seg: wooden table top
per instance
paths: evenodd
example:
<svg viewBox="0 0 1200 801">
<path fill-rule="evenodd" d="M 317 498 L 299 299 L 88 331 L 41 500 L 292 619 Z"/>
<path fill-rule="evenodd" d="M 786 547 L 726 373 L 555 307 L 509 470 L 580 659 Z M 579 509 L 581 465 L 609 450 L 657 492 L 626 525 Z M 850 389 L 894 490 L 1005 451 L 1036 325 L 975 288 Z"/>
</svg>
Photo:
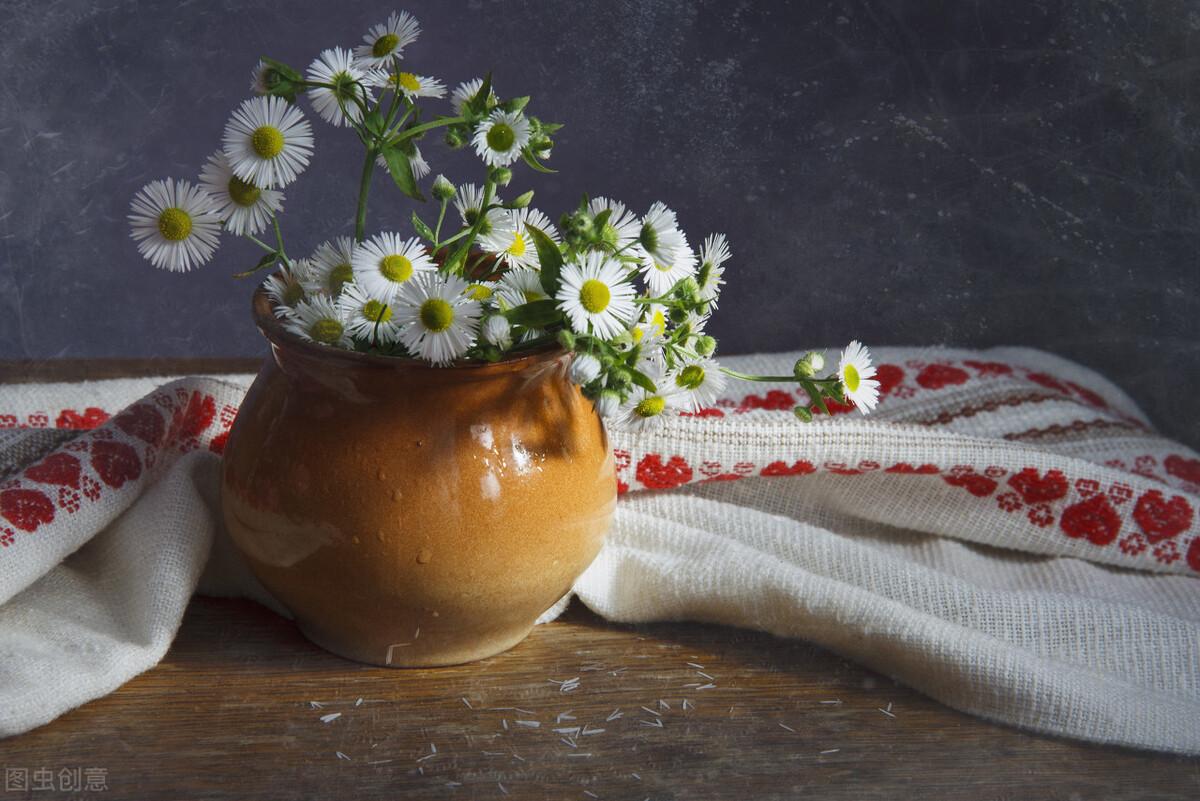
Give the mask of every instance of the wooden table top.
<svg viewBox="0 0 1200 801">
<path fill-rule="evenodd" d="M 30 733 L 0 741 L 0 765 L 54 790 L 0 790 L 0 801 L 11 798 L 202 799 L 618 799 L 988 799 L 1200 799 L 1200 760 L 1091 745 L 1031 734 L 958 713 L 884 677 L 807 643 L 719 626 L 681 623 L 631 626 L 607 623 L 578 604 L 507 653 L 474 664 L 438 669 L 386 669 L 346 661 L 309 644 L 291 623 L 249 601 L 194 599 L 176 641 L 163 663 L 114 692 Z M 192 364 L 148 362 L 38 368 L 39 380 L 180 372 Z M 205 372 L 247 369 L 243 361 L 204 363 Z M 0 377 L 35 377 L 14 364 L 0 364 Z M 90 781 L 107 789 L 81 793 L 62 789 Z"/>
</svg>

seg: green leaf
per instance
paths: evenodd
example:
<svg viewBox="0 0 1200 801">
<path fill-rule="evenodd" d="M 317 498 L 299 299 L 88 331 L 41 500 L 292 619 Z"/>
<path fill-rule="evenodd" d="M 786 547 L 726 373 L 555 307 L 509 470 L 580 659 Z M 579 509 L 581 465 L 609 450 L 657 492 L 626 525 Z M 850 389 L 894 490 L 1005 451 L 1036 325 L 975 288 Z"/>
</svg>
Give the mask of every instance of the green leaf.
<svg viewBox="0 0 1200 801">
<path fill-rule="evenodd" d="M 536 171 L 545 174 L 554 174 L 558 171 L 546 167 L 540 163 L 536 157 L 525 147 L 521 152 L 522 157 L 526 164 Z"/>
<path fill-rule="evenodd" d="M 492 91 L 492 73 L 488 71 L 479 90 L 475 95 L 468 103 L 470 110 L 477 114 L 484 114 L 487 109 L 487 103 Z"/>
<path fill-rule="evenodd" d="M 412 214 L 412 221 L 413 227 L 418 235 L 432 242 L 436 242 L 436 238 L 433 231 L 429 227 L 418 215 L 415 211 Z"/>
<path fill-rule="evenodd" d="M 280 256 L 279 252 L 272 251 L 261 258 L 255 267 L 247 271 L 235 274 L 235 278 L 242 278 L 250 276 L 269 266 L 273 266 Z"/>
<path fill-rule="evenodd" d="M 811 382 L 803 381 L 801 385 L 820 411 L 824 414 L 828 416 L 830 413 L 823 394 L 819 388 Z"/>
<path fill-rule="evenodd" d="M 511 113 L 519 112 L 523 110 L 531 99 L 530 96 L 522 96 L 509 99 L 500 105 L 502 109 Z"/>
<path fill-rule="evenodd" d="M 370 110 L 363 118 L 363 125 L 366 129 L 377 137 L 382 137 L 385 130 L 385 119 L 378 107 Z"/>
<path fill-rule="evenodd" d="M 541 283 L 547 294 L 552 297 L 557 293 L 560 273 L 563 263 L 562 252 L 549 236 L 537 227 L 527 224 L 526 229 L 532 237 L 537 251 L 540 267 Z"/>
<path fill-rule="evenodd" d="M 396 185 L 407 195 L 417 200 L 424 201 L 425 198 L 418 188 L 412 170 L 410 159 L 399 147 L 389 145 L 381 151 L 387 164 L 390 173 Z"/>
<path fill-rule="evenodd" d="M 273 69 L 282 76 L 293 82 L 299 82 L 303 80 L 301 75 L 287 65 L 283 63 L 265 56 L 261 56 L 260 59 L 265 65 Z"/>
<path fill-rule="evenodd" d="M 652 379 L 648 376 L 640 371 L 630 368 L 629 371 L 632 381 L 638 386 L 651 393 L 657 393 L 657 388 Z"/>
<path fill-rule="evenodd" d="M 559 309 L 555 300 L 548 298 L 523 304 L 512 308 L 504 312 L 505 317 L 513 324 L 525 326 L 531 328 L 546 328 L 562 320 L 562 313 Z"/>
<path fill-rule="evenodd" d="M 543 123 L 539 124 L 542 132 L 548 134 L 553 134 L 562 128 L 564 124 L 556 123 Z"/>
<path fill-rule="evenodd" d="M 603 230 L 604 226 L 607 224 L 612 212 L 612 208 L 607 208 L 595 217 L 594 222 L 594 227 L 598 232 Z"/>
</svg>

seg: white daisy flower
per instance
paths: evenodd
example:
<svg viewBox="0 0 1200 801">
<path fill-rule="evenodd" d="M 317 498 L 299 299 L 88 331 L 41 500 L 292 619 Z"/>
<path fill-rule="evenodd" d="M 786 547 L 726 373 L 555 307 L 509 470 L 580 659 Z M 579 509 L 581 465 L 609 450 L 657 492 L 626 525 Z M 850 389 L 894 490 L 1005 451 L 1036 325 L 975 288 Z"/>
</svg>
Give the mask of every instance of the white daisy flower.
<svg viewBox="0 0 1200 801">
<path fill-rule="evenodd" d="M 433 271 L 437 268 L 418 238 L 414 237 L 403 241 L 399 234 L 387 232 L 379 234 L 356 246 L 351 260 L 355 282 L 377 297 L 385 297 L 420 272 Z"/>
<path fill-rule="evenodd" d="M 611 213 L 601 233 L 601 240 L 611 252 L 622 252 L 633 247 L 640 237 L 642 225 L 637 216 L 628 210 L 623 203 L 603 197 L 591 199 L 588 206 L 589 213 L 595 216 L 607 210 Z"/>
<path fill-rule="evenodd" d="M 294 309 L 292 316 L 285 321 L 285 328 L 303 339 L 337 347 L 350 348 L 352 344 L 343 315 L 337 304 L 330 298 L 318 296 L 299 302 Z"/>
<path fill-rule="evenodd" d="M 847 397 L 860 412 L 865 415 L 876 407 L 878 401 L 880 383 L 875 379 L 876 370 L 871 361 L 869 350 L 855 339 L 842 352 L 838 368 L 838 376 L 842 383 Z"/>
<path fill-rule="evenodd" d="M 481 335 L 484 341 L 496 347 L 502 352 L 510 349 L 513 343 L 511 325 L 501 313 L 487 317 L 481 328 Z"/>
<path fill-rule="evenodd" d="M 651 392 L 640 386 L 635 386 L 629 397 L 620 409 L 617 425 L 624 430 L 639 432 L 651 430 L 659 426 L 664 420 L 668 412 L 674 412 L 683 406 L 682 395 L 670 380 L 660 374 L 650 374 L 650 378 L 656 384 L 656 392 Z"/>
<path fill-rule="evenodd" d="M 137 241 L 138 251 L 156 267 L 175 272 L 184 272 L 208 262 L 216 250 L 221 229 L 221 218 L 214 201 L 204 190 L 188 182 L 167 179 L 152 182 L 141 189 L 132 200 L 129 218 L 132 238 Z"/>
<path fill-rule="evenodd" d="M 653 296 L 660 296 L 669 292 L 678 281 L 695 275 L 696 261 L 695 253 L 686 245 L 686 238 L 684 246 L 674 250 L 671 258 L 667 260 L 657 257 L 647 258 L 642 263 L 643 276 Z"/>
<path fill-rule="evenodd" d="M 464 184 L 459 186 L 454 200 L 454 204 L 464 226 L 474 226 L 483 204 L 484 189 L 474 184 Z M 505 209 L 497 208 L 489 211 L 486 219 L 480 230 L 480 236 L 486 236 L 492 233 L 494 228 L 506 224 L 508 217 Z M 498 204 L 502 202 L 497 193 L 492 199 L 492 203 Z"/>
<path fill-rule="evenodd" d="M 462 117 L 467 103 L 474 99 L 482 88 L 483 78 L 475 78 L 460 84 L 454 90 L 451 96 L 452 104 L 456 115 Z M 497 102 L 498 98 L 493 87 L 489 94 L 489 104 Z"/>
<path fill-rule="evenodd" d="M 399 323 L 404 327 L 399 337 L 410 352 L 436 365 L 447 365 L 464 354 L 474 343 L 482 311 L 480 303 L 466 296 L 467 283 L 456 276 L 443 277 L 435 272 L 420 272 L 400 287 L 395 296 L 395 306 Z"/>
<path fill-rule="evenodd" d="M 292 316 L 297 305 L 306 298 L 305 278 L 311 274 L 312 266 L 307 259 L 292 260 L 292 270 L 282 267 L 278 272 L 267 277 L 263 283 L 264 288 L 273 305 L 273 309 L 276 317 L 286 319 Z"/>
<path fill-rule="evenodd" d="M 350 335 L 373 344 L 379 343 L 391 344 L 399 340 L 400 327 L 390 295 L 386 297 L 376 296 L 364 290 L 361 286 L 352 283 L 346 285 L 337 300 L 338 305 Z"/>
<path fill-rule="evenodd" d="M 377 68 L 389 66 L 392 58 L 401 56 L 404 48 L 416 41 L 420 33 L 420 28 L 416 19 L 407 12 L 393 12 L 386 23 L 375 24 L 364 37 L 364 43 L 356 48 L 355 54 L 360 64 L 368 68 Z"/>
<path fill-rule="evenodd" d="M 312 257 L 312 269 L 305 283 L 306 290 L 312 294 L 322 294 L 336 297 L 342 290 L 344 284 L 353 282 L 354 278 L 352 260 L 355 248 L 354 240 L 346 235 L 321 244 L 316 249 Z"/>
<path fill-rule="evenodd" d="M 408 72 L 400 72 L 398 73 L 388 73 L 385 78 L 387 87 L 392 89 L 399 88 L 405 97 L 411 101 L 421 97 L 442 98 L 446 95 L 446 85 L 438 79 L 430 76 L 424 76 Z"/>
<path fill-rule="evenodd" d="M 724 234 L 710 234 L 705 240 L 700 250 L 699 265 L 697 276 L 701 299 L 715 308 L 720 289 L 723 284 L 724 263 L 732 256 Z"/>
<path fill-rule="evenodd" d="M 306 92 L 314 108 L 323 119 L 335 126 L 351 126 L 351 121 L 358 122 L 362 119 L 362 110 L 355 101 L 361 101 L 367 75 L 356 63 L 350 51 L 342 48 L 325 49 L 309 66 L 306 75 L 307 81 L 328 84 L 332 87 L 313 87 Z"/>
<path fill-rule="evenodd" d="M 582 255 L 582 261 L 574 261 L 562 266 L 561 283 L 557 298 L 560 307 L 568 317 L 574 330 L 582 334 L 590 333 L 602 339 L 610 339 L 630 327 L 637 314 L 634 298 L 636 294 L 634 287 L 625 279 L 625 270 L 621 262 L 602 252 L 592 251 Z"/>
<path fill-rule="evenodd" d="M 723 393 L 727 382 L 725 374 L 721 372 L 718 364 L 710 359 L 701 359 L 684 364 L 681 368 L 669 377 L 670 382 L 676 387 L 682 404 L 689 407 L 694 411 L 713 406 Z"/>
<path fill-rule="evenodd" d="M 666 307 L 661 304 L 650 304 L 643 307 L 641 318 L 631 332 L 634 343 L 643 345 L 643 350 L 661 356 L 661 352 L 656 346 L 664 339 L 669 322 Z"/>
<path fill-rule="evenodd" d="M 252 71 L 250 88 L 252 92 L 258 95 L 266 95 L 273 89 L 272 84 L 276 78 L 273 68 L 268 65 L 264 61 L 260 60 Z"/>
<path fill-rule="evenodd" d="M 540 273 L 535 270 L 527 269 L 509 269 L 502 274 L 496 288 L 495 295 L 503 309 L 509 309 L 532 302 L 549 298 L 542 285 Z"/>
<path fill-rule="evenodd" d="M 573 356 L 568 372 L 569 379 L 574 383 L 582 386 L 587 384 L 599 377 L 602 371 L 602 364 L 593 354 L 576 352 Z"/>
<path fill-rule="evenodd" d="M 223 149 L 233 172 L 239 178 L 263 189 L 281 188 L 292 182 L 306 167 L 313 151 L 313 139 L 310 125 L 300 110 L 279 96 L 254 98 L 244 101 L 231 117 L 224 130 Z"/>
<path fill-rule="evenodd" d="M 495 254 L 500 262 L 510 267 L 519 268 L 538 269 L 540 264 L 535 243 L 526 226 L 536 227 L 545 233 L 557 244 L 560 240 L 557 230 L 546 215 L 539 210 L 528 208 L 507 210 L 505 224 L 494 226 L 488 234 L 480 236 L 479 241 L 481 248 L 486 252 Z"/>
<path fill-rule="evenodd" d="M 660 202 L 655 202 L 643 219 L 639 237 L 639 250 L 643 262 L 649 264 L 656 260 L 670 265 L 677 260 L 675 251 L 688 247 L 685 235 L 678 227 L 675 213 Z"/>
<path fill-rule="evenodd" d="M 494 167 L 506 167 L 520 157 L 521 149 L 528 144 L 530 137 L 530 125 L 527 119 L 521 114 L 496 109 L 484 120 L 479 123 L 474 133 L 473 142 L 477 155 L 488 165 Z"/>
<path fill-rule="evenodd" d="M 256 234 L 266 229 L 270 223 L 271 216 L 281 211 L 284 194 L 275 190 L 262 189 L 235 176 L 223 151 L 217 151 L 208 158 L 201 172 L 200 180 L 205 189 L 216 204 L 226 230 L 236 235 Z"/>
</svg>

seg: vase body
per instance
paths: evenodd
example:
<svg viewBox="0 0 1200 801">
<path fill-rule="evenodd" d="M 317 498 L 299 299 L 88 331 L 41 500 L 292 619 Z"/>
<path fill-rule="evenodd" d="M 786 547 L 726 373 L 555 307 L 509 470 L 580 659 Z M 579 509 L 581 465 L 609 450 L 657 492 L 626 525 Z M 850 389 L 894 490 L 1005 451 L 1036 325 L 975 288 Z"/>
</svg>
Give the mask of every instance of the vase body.
<svg viewBox="0 0 1200 801">
<path fill-rule="evenodd" d="M 281 330 L 261 293 L 255 300 L 256 317 L 273 350 L 245 398 L 225 449 L 222 504 L 228 531 L 260 582 L 289 609 L 308 638 L 334 653 L 363 662 L 396 666 L 433 666 L 475 661 L 508 649 L 525 637 L 540 614 L 562 597 L 598 553 L 615 507 L 616 491 L 612 458 L 601 421 L 566 375 L 568 355 L 556 349 L 494 364 L 434 368 L 418 362 L 344 351 L 302 341 Z"/>
</svg>

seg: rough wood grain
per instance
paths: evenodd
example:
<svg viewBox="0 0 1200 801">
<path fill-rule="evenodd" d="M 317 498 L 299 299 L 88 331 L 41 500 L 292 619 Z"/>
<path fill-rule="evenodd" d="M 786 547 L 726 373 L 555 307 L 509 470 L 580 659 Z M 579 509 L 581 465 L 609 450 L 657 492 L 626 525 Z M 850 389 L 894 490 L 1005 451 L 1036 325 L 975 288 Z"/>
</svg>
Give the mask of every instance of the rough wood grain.
<svg viewBox="0 0 1200 801">
<path fill-rule="evenodd" d="M 204 799 L 420 798 L 437 799 L 856 799 L 1104 799 L 1108 801 L 1200 798 L 1200 760 L 1100 747 L 1029 734 L 969 717 L 812 645 L 724 627 L 692 624 L 615 625 L 577 605 L 511 651 L 476 664 L 429 670 L 388 670 L 344 661 L 309 644 L 290 623 L 250 602 L 196 598 L 177 639 L 163 663 L 118 690 L 28 734 L 0 742 L 0 767 L 38 771 L 93 767 L 105 769 L 106 792 L 0 791 L 0 801 L 11 798 Z M 45 363 L 25 376 L 46 380 L 245 371 L 256 366 L 244 360 Z M 0 363 L 0 380 L 16 380 L 14 363 Z"/>
<path fill-rule="evenodd" d="M 514 650 L 479 663 L 443 669 L 393 670 L 349 663 L 306 642 L 292 624 L 247 601 L 196 599 L 165 662 L 118 690 L 26 735 L 0 742 L 0 766 L 107 768 L 107 798 L 286 799 L 332 798 L 515 799 L 884 799 L 1188 799 L 1200 796 L 1200 762 L 1034 736 L 970 718 L 813 646 L 717 626 L 686 624 L 630 626 L 607 624 L 576 604 L 562 620 L 540 627 Z M 0 798 L 48 798 L 54 793 L 0 793 Z M 565 693 L 557 682 L 577 677 L 578 687 Z"/>
</svg>

